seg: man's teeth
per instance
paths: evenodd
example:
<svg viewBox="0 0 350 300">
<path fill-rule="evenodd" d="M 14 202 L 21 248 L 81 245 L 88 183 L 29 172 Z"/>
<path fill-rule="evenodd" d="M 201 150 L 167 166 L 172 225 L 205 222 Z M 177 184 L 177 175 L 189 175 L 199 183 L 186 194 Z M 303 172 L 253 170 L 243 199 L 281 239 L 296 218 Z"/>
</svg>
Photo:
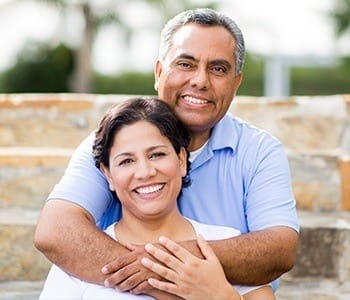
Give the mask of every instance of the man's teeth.
<svg viewBox="0 0 350 300">
<path fill-rule="evenodd" d="M 145 187 L 141 187 L 136 189 L 136 192 L 140 194 L 147 194 L 151 193 L 156 192 L 162 189 L 164 185 L 163 184 L 159 184 L 157 185 L 149 186 Z"/>
<path fill-rule="evenodd" d="M 188 96 L 185 96 L 184 99 L 188 102 L 196 104 L 205 104 L 209 101 L 206 100 L 203 100 L 201 99 Z"/>
</svg>

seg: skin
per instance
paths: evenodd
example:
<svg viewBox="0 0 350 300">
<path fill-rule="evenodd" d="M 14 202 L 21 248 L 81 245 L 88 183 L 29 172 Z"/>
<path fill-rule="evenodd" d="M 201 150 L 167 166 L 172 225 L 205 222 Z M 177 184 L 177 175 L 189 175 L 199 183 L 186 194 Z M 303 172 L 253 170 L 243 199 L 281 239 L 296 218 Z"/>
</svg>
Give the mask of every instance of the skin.
<svg viewBox="0 0 350 300">
<path fill-rule="evenodd" d="M 204 27 L 193 24 L 186 24 L 175 33 L 173 43 L 164 60 L 158 60 L 155 65 L 155 84 L 159 97 L 169 103 L 177 116 L 190 130 L 191 136 L 190 151 L 197 149 L 209 138 L 211 128 L 221 119 L 228 109 L 242 80 L 242 73 L 235 75 L 235 61 L 233 56 L 235 44 L 233 37 L 222 27 Z M 51 261 L 79 278 L 109 286 L 117 285 L 121 290 L 132 290 L 136 293 L 151 293 L 152 289 L 146 279 L 156 275 L 141 264 L 141 257 L 151 257 L 143 247 L 137 247 L 125 254 L 128 250 L 115 242 L 96 229 L 93 218 L 82 208 L 69 202 L 57 200 L 51 200 L 45 204 L 40 217 L 35 236 L 35 244 Z M 248 285 L 256 285 L 270 282 L 291 269 L 295 262 L 298 236 L 293 229 L 285 227 L 274 227 L 226 240 L 211 242 L 210 244 L 222 265 L 229 282 Z M 183 247 L 198 257 L 203 257 L 195 241 L 195 240 L 180 243 Z M 60 219 L 61 226 L 57 227 L 56 219 Z"/>
</svg>

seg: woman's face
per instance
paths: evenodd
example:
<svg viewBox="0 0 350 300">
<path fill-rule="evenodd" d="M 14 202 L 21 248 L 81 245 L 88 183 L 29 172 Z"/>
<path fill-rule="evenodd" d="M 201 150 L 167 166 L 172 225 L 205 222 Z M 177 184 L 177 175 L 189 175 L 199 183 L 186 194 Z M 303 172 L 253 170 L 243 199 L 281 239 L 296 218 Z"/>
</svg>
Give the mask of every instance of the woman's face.
<svg viewBox="0 0 350 300">
<path fill-rule="evenodd" d="M 182 177 L 186 175 L 186 154 L 185 149 L 181 149 L 179 156 L 175 151 L 171 143 L 166 137 L 162 135 L 157 127 L 146 121 L 140 121 L 131 125 L 124 126 L 115 136 L 109 159 L 110 166 L 109 170 L 104 167 L 102 168 L 107 177 L 111 189 L 115 191 L 123 206 L 123 218 L 128 214 L 142 220 L 147 219 L 153 219 L 166 214 L 176 208 L 176 200 L 182 185 Z"/>
</svg>

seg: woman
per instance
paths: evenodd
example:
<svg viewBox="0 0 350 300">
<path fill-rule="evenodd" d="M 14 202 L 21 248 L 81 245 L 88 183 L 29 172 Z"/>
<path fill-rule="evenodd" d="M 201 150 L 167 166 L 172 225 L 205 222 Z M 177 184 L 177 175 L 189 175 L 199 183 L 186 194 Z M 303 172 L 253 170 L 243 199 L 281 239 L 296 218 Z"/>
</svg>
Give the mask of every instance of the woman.
<svg viewBox="0 0 350 300">
<path fill-rule="evenodd" d="M 204 239 L 210 240 L 227 238 L 240 234 L 232 228 L 202 224 L 181 216 L 177 206 L 177 199 L 181 192 L 181 188 L 189 184 L 188 172 L 189 166 L 187 147 L 190 138 L 185 128 L 176 118 L 168 105 L 161 100 L 140 98 L 129 100 L 119 105 L 112 106 L 103 117 L 97 130 L 93 151 L 96 165 L 106 176 L 111 191 L 116 193 L 122 205 L 122 218 L 107 228 L 105 232 L 131 249 L 135 245 L 145 245 L 148 252 L 161 261 L 168 262 L 164 265 L 156 264 L 145 258 L 141 261 L 144 265 L 168 279 L 169 282 L 149 278 L 149 283 L 160 290 L 154 296 L 160 299 L 165 299 L 165 294 L 161 290 L 168 291 L 183 299 L 242 299 L 241 294 L 247 299 L 275 299 L 270 286 L 252 287 L 232 286 L 226 279 L 222 268 L 213 251 Z M 84 282 L 66 273 L 54 265 L 49 274 L 40 299 L 153 299 L 152 297 L 119 292 L 114 289 Z M 196 239 L 204 259 L 197 258 L 173 242 Z M 149 244 L 159 242 L 175 254 L 169 259 L 166 253 Z M 195 278 L 191 277 L 191 273 L 196 272 Z"/>
</svg>

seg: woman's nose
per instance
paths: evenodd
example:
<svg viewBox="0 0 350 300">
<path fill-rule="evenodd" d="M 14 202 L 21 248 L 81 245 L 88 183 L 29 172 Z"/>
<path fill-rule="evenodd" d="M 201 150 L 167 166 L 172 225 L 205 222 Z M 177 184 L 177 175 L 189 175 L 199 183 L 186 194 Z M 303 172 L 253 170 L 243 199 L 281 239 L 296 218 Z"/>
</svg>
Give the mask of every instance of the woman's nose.
<svg viewBox="0 0 350 300">
<path fill-rule="evenodd" d="M 135 172 L 135 178 L 139 179 L 143 179 L 154 176 L 156 174 L 156 170 L 152 163 L 150 161 L 146 160 L 143 160 L 138 162 Z"/>
</svg>

